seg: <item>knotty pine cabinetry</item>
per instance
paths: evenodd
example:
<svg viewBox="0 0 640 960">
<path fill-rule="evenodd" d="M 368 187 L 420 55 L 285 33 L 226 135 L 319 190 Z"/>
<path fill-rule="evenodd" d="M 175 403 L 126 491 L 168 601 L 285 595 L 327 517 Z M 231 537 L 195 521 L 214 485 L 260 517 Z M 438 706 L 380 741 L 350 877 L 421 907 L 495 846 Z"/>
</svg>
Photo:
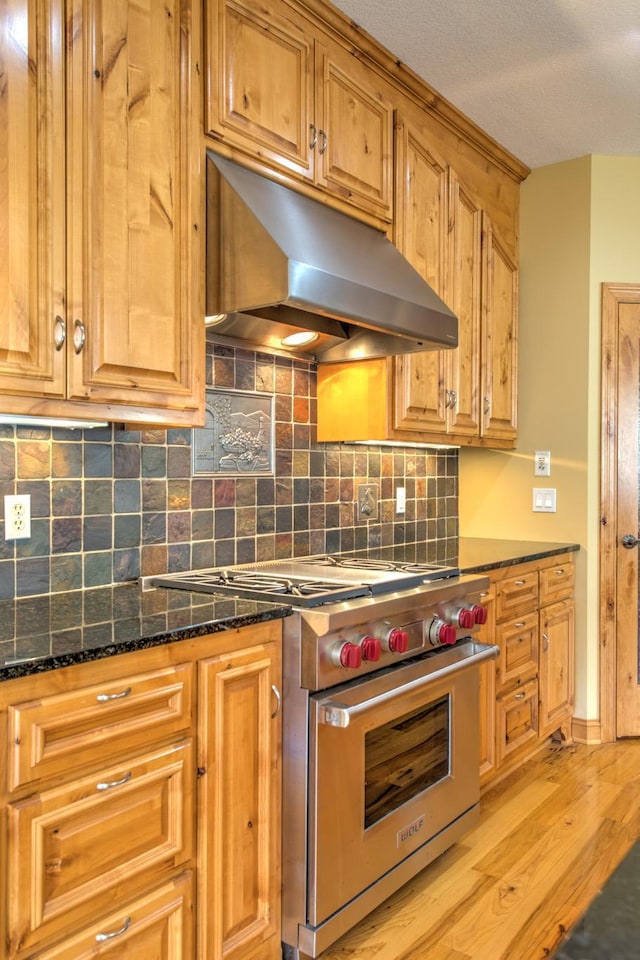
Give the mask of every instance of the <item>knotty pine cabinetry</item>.
<svg viewBox="0 0 640 960">
<path fill-rule="evenodd" d="M 188 425 L 204 421 L 204 339 L 200 268 L 202 190 L 200 180 L 200 5 L 194 0 L 154 0 L 143 6 L 127 0 L 99 4 L 93 0 L 12 0 L 0 10 L 0 125 L 7 162 L 0 169 L 0 269 L 0 406 L 1 412 Z"/>
<path fill-rule="evenodd" d="M 565 739 L 570 739 L 570 726 L 574 700 L 574 564 L 570 554 L 489 571 L 491 586 L 487 599 L 483 599 L 489 610 L 487 624 L 483 626 L 479 639 L 497 644 L 500 652 L 496 661 L 488 667 L 493 676 L 485 672 L 481 679 L 481 709 L 480 728 L 481 780 L 484 784 L 526 759 L 548 736 L 557 732 Z"/>
<path fill-rule="evenodd" d="M 459 318 L 459 346 L 453 350 L 429 351 L 367 361 L 366 374 L 349 364 L 322 364 L 318 372 L 318 439 L 322 441 L 377 440 L 444 443 L 496 447 L 513 447 L 516 439 L 517 315 L 518 281 L 516 264 L 488 216 L 447 163 L 434 152 L 425 133 L 403 122 L 397 126 L 396 153 L 396 246 Z M 366 411 L 365 416 L 343 418 L 340 409 Z"/>
<path fill-rule="evenodd" d="M 456 350 L 428 352 L 355 364 L 322 364 L 319 369 L 318 440 L 395 440 L 513 448 L 516 439 L 517 275 L 519 184 L 529 172 L 368 35 L 323 0 L 207 0 L 205 133 L 216 149 L 341 209 L 346 209 L 386 231 L 409 260 L 460 318 L 460 345 Z M 357 416 L 344 418 L 344 409 L 357 410 Z"/>
<path fill-rule="evenodd" d="M 40 957 L 56 960 L 111 954 L 115 948 L 148 960 L 188 960 L 227 956 L 271 960 L 279 952 L 280 723 L 276 694 L 280 685 L 280 625 L 274 621 L 0 684 L 1 774 L 0 937 L 7 946 L 6 960 Z"/>
<path fill-rule="evenodd" d="M 268 165 L 272 169 L 320 187 L 322 191 L 385 223 L 392 220 L 393 164 L 393 110 L 384 81 L 358 61 L 354 51 L 336 41 L 303 15 L 304 6 L 284 0 L 207 0 L 207 66 L 205 134 L 233 152 L 240 151 L 243 159 Z"/>
</svg>

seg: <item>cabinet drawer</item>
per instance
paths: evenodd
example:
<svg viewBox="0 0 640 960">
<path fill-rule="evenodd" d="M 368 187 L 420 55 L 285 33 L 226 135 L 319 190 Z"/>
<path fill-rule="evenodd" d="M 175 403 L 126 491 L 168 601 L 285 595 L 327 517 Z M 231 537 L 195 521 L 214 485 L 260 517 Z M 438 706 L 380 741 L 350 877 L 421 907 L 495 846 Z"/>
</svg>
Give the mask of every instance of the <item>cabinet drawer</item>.
<svg viewBox="0 0 640 960">
<path fill-rule="evenodd" d="M 496 704 L 497 748 L 497 759 L 498 765 L 527 743 L 537 740 L 538 734 L 538 680 L 534 679 L 497 699 Z"/>
<path fill-rule="evenodd" d="M 134 957 L 140 960 L 187 960 L 195 955 L 194 950 L 192 873 L 187 871 L 175 880 L 150 894 L 125 905 L 99 922 L 78 933 L 73 933 L 60 944 L 37 955 L 41 960 L 91 960 L 96 957 Z"/>
<path fill-rule="evenodd" d="M 193 710 L 193 668 L 191 664 L 180 664 L 144 674 L 137 674 L 10 706 L 8 710 L 8 787 L 10 791 L 30 782 L 52 778 L 62 779 L 77 771 L 98 768 L 116 757 L 148 749 L 150 744 L 177 738 L 190 730 Z"/>
<path fill-rule="evenodd" d="M 514 683 L 533 676 L 537 673 L 538 665 L 539 628 L 537 611 L 496 626 L 496 642 L 500 650 L 496 667 L 498 692 Z"/>
<path fill-rule="evenodd" d="M 142 757 L 129 764 L 107 767 L 98 774 L 10 805 L 7 812 L 9 837 L 8 910 L 9 939 L 14 951 L 22 950 L 90 923 L 97 917 L 120 909 L 123 902 L 166 878 L 168 872 L 189 866 L 193 853 L 193 829 L 191 803 L 194 792 L 194 766 L 191 740 Z"/>
<path fill-rule="evenodd" d="M 538 575 L 537 570 L 512 577 L 498 582 L 496 590 L 496 618 L 498 622 L 506 619 L 510 619 L 518 613 L 531 611 L 538 607 Z"/>
<path fill-rule="evenodd" d="M 574 592 L 575 568 L 572 560 L 544 568 L 540 572 L 540 605 L 542 606 L 572 597 Z"/>
</svg>

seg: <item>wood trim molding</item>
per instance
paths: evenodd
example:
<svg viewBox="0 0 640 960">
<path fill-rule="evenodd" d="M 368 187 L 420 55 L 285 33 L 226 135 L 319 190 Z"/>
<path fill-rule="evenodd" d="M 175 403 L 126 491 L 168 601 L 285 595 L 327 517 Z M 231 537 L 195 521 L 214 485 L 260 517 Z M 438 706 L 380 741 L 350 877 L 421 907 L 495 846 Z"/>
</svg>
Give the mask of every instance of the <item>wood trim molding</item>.
<svg viewBox="0 0 640 960">
<path fill-rule="evenodd" d="M 600 566 L 600 605 L 599 643 L 600 714 L 601 742 L 616 740 L 616 600 L 617 578 L 616 564 L 617 458 L 617 434 L 618 338 L 617 334 L 619 305 L 625 302 L 640 302 L 640 284 L 615 284 L 603 283 L 602 288 L 601 313 L 602 324 L 601 349 L 601 477 L 599 554 Z"/>
<path fill-rule="evenodd" d="M 602 743 L 601 724 L 600 720 L 588 719 L 573 717 L 571 724 L 571 732 L 573 740 L 579 743 L 590 745 Z"/>
</svg>

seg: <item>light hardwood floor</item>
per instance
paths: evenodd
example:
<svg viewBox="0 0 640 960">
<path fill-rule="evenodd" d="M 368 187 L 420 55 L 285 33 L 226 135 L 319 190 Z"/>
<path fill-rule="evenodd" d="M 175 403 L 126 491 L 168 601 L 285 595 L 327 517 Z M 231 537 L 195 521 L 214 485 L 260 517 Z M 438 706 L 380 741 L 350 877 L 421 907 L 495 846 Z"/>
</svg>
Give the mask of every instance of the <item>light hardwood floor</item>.
<svg viewBox="0 0 640 960">
<path fill-rule="evenodd" d="M 321 956 L 323 960 L 544 960 L 551 956 L 640 834 L 640 740 L 595 746 L 548 746 L 537 758 L 486 793 L 482 800 L 480 824 Z"/>
</svg>

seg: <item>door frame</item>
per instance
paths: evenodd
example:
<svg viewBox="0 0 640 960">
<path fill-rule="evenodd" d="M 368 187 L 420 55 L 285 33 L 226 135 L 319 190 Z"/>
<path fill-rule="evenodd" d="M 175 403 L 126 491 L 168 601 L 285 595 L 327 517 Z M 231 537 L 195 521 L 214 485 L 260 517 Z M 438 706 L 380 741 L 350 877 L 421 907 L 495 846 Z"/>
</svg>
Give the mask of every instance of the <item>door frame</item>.
<svg viewBox="0 0 640 960">
<path fill-rule="evenodd" d="M 617 619 L 616 614 L 617 568 L 617 531 L 616 527 L 617 499 L 618 415 L 617 411 L 618 369 L 618 312 L 621 302 L 640 303 L 640 284 L 602 283 L 601 318 L 602 324 L 601 347 L 601 441 L 600 465 L 601 469 L 599 558 L 600 566 L 599 678 L 600 682 L 600 734 L 602 742 L 614 741 L 617 735 L 616 704 Z"/>
</svg>

